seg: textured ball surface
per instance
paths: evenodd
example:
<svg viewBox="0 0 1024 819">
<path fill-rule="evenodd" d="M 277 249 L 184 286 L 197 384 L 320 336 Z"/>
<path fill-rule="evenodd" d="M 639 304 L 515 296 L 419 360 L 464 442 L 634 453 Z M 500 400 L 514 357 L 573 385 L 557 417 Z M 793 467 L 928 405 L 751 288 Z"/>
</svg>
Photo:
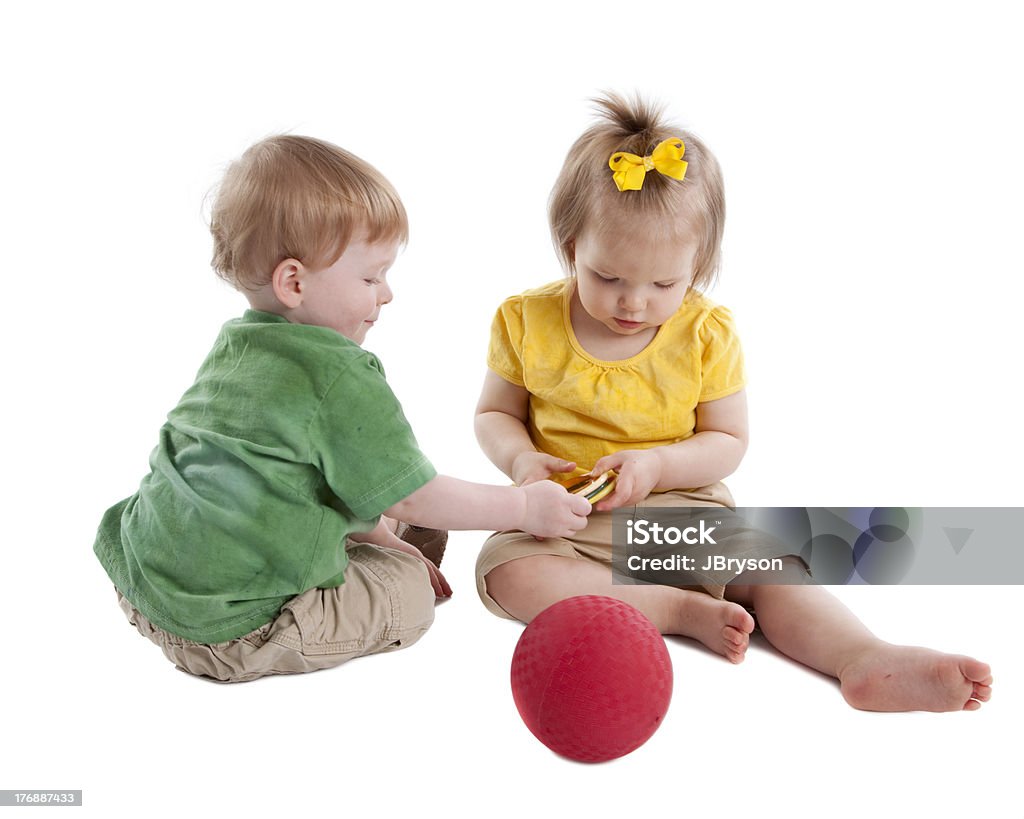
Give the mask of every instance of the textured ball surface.
<svg viewBox="0 0 1024 819">
<path fill-rule="evenodd" d="M 647 617 L 630 605 L 608 597 L 588 595 L 570 598 L 548 607 L 529 624 L 520 637 L 512 659 L 511 682 L 516 707 L 530 731 L 552 751 L 578 761 L 597 762 L 618 758 L 638 748 L 656 731 L 669 707 L 673 678 L 671 662 L 663 637 Z"/>
</svg>

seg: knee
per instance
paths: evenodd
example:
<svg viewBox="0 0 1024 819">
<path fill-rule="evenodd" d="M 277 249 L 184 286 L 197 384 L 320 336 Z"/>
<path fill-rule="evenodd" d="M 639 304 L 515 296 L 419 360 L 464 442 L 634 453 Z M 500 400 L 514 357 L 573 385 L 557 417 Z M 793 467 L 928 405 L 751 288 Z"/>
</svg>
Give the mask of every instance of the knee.
<svg viewBox="0 0 1024 819">
<path fill-rule="evenodd" d="M 519 583 L 520 573 L 514 568 L 513 564 L 527 560 L 527 557 L 499 565 L 486 574 L 483 579 L 487 594 L 500 605 L 507 601 L 510 590 L 514 590 Z"/>
<path fill-rule="evenodd" d="M 414 629 L 424 633 L 434 621 L 435 607 L 437 600 L 426 566 L 417 559 L 413 558 L 415 566 L 410 567 L 416 579 L 403 585 L 402 593 L 404 598 L 402 606 L 405 622 Z"/>
<path fill-rule="evenodd" d="M 405 552 L 363 544 L 350 551 L 350 565 L 343 588 L 349 606 L 360 603 L 372 614 L 356 616 L 379 624 L 387 634 L 405 634 L 401 644 L 411 644 L 428 629 L 434 620 L 436 598 L 427 569 L 422 560 Z"/>
<path fill-rule="evenodd" d="M 775 558 L 779 565 L 770 569 L 749 570 L 744 572 L 735 579 L 738 584 L 746 585 L 755 593 L 758 586 L 789 585 L 802 585 L 808 582 L 810 578 L 807 564 L 798 556 L 789 555 Z"/>
<path fill-rule="evenodd" d="M 557 561 L 559 558 L 549 555 L 532 555 L 511 560 L 492 569 L 484 576 L 488 593 L 498 602 L 513 597 L 524 588 L 528 588 L 545 569 L 547 563 Z"/>
<path fill-rule="evenodd" d="M 781 558 L 782 562 L 782 569 L 775 582 L 787 585 L 803 585 L 811 581 L 810 573 L 808 564 L 801 557 L 794 555 L 789 555 Z"/>
</svg>

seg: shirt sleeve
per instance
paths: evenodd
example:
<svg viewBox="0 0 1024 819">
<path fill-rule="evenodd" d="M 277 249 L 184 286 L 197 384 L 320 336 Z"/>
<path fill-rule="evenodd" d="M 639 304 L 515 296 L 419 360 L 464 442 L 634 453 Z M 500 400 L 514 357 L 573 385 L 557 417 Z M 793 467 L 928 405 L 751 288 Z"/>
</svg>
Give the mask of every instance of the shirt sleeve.
<svg viewBox="0 0 1024 819">
<path fill-rule="evenodd" d="M 727 308 L 716 306 L 709 312 L 699 332 L 702 349 L 702 364 L 700 402 L 710 401 L 725 397 L 742 389 L 746 383 L 743 353 L 732 314 Z"/>
<path fill-rule="evenodd" d="M 524 329 L 522 309 L 522 298 L 514 297 L 505 301 L 499 308 L 493 320 L 487 359 L 488 367 L 509 382 L 521 386 L 525 384 L 523 372 L 522 356 Z"/>
<path fill-rule="evenodd" d="M 424 485 L 436 475 L 436 470 L 420 450 L 400 404 L 384 377 L 383 369 L 374 355 L 367 353 L 353 360 L 335 380 L 327 392 L 311 425 L 310 438 L 313 447 L 312 460 L 317 463 L 332 491 L 360 519 L 371 520 Z"/>
</svg>

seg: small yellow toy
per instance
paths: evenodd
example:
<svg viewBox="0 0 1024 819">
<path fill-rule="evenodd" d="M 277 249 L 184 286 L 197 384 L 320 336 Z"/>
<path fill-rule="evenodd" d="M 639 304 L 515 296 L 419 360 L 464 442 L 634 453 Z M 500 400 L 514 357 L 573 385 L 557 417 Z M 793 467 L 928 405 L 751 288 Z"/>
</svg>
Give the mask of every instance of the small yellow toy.
<svg viewBox="0 0 1024 819">
<path fill-rule="evenodd" d="M 595 477 L 589 475 L 553 476 L 553 479 L 565 486 L 566 490 L 570 493 L 579 495 L 586 498 L 591 504 L 595 504 L 613 492 L 617 475 L 613 470 L 609 470 Z"/>
</svg>

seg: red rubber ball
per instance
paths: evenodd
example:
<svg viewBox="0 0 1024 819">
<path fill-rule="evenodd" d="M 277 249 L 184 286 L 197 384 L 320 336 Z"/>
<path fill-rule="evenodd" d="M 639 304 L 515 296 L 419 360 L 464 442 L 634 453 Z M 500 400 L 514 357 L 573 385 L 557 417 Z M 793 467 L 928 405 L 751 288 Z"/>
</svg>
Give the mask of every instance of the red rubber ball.
<svg viewBox="0 0 1024 819">
<path fill-rule="evenodd" d="M 511 684 L 516 707 L 530 731 L 552 751 L 575 760 L 587 762 L 607 761 L 632 752 L 651 737 L 666 714 L 671 697 L 673 677 L 671 662 L 663 637 L 647 617 L 631 605 L 608 597 L 589 595 L 565 599 L 543 610 L 524 630 L 514 652 L 511 669 Z"/>
</svg>

